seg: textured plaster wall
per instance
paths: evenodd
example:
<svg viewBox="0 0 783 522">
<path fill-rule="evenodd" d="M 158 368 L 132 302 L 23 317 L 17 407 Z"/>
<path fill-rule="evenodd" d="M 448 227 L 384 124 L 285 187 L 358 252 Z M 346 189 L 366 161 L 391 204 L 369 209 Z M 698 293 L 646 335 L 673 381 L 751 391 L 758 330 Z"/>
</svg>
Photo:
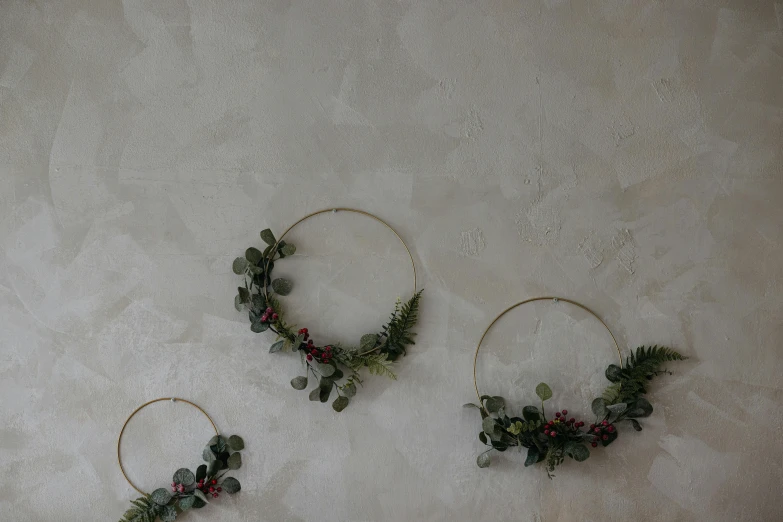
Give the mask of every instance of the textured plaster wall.
<svg viewBox="0 0 783 522">
<path fill-rule="evenodd" d="M 120 476 L 115 457 L 116 435 L 132 408 L 156 396 L 179 395 L 204 406 L 224 432 L 244 435 L 243 493 L 187 520 L 254 521 L 433 521 L 780 520 L 783 453 L 783 319 L 783 2 L 757 0 L 410 1 L 20 1 L 0 1 L 0 513 L 8 521 L 115 520 L 135 494 Z M 278 231 L 309 211 L 338 205 L 360 207 L 388 219 L 411 245 L 426 293 L 417 344 L 400 364 L 398 382 L 371 378 L 347 410 L 339 415 L 290 388 L 288 381 L 299 372 L 296 356 L 266 353 L 271 337 L 253 334 L 231 304 L 237 283 L 230 264 L 268 226 Z M 478 416 L 460 405 L 474 399 L 471 378 L 473 347 L 487 323 L 513 301 L 554 293 L 583 301 L 605 318 L 625 349 L 643 343 L 669 344 L 692 357 L 653 385 L 654 413 L 640 434 L 626 429 L 615 445 L 581 465 L 568 461 L 552 482 L 539 469 L 523 469 L 518 453 L 495 459 L 489 470 L 476 468 Z M 290 316 L 328 340 L 352 341 L 381 325 L 397 296 L 408 297 L 412 283 L 403 252 L 388 231 L 369 220 L 338 213 L 307 222 L 292 234 L 300 255 L 278 267 L 298 284 L 286 304 Z M 593 319 L 565 305 L 547 303 L 513 311 L 491 333 L 479 363 L 479 385 L 523 405 L 543 378 L 555 389 L 554 404 L 582 415 L 603 384 L 601 369 L 614 360 L 609 337 Z M 129 474 L 147 490 L 169 482 L 174 468 L 196 465 L 210 425 L 184 405 L 161 403 L 131 422 L 124 447 Z"/>
</svg>

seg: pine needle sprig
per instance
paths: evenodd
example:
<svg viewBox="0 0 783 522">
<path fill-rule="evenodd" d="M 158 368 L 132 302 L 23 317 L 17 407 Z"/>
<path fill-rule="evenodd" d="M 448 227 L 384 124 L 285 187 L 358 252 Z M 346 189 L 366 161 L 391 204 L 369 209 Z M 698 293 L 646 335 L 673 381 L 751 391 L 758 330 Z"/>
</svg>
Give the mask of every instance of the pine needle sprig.
<svg viewBox="0 0 783 522">
<path fill-rule="evenodd" d="M 616 365 L 610 365 L 606 371 L 606 378 L 614 383 L 604 390 L 602 397 L 607 404 L 629 403 L 646 393 L 647 382 L 655 376 L 667 371 L 658 369 L 664 362 L 688 359 L 686 357 L 668 347 L 660 347 L 656 346 L 650 347 L 641 346 L 626 359 L 626 365 L 623 369 Z"/>
</svg>

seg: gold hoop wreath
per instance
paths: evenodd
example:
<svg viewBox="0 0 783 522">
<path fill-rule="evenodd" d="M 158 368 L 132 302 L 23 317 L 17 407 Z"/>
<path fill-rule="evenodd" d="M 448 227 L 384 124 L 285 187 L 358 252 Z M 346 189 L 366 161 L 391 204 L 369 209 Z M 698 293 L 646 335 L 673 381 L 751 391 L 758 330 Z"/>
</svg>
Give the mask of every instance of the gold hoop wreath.
<svg viewBox="0 0 783 522">
<path fill-rule="evenodd" d="M 545 468 L 550 479 L 553 471 L 568 457 L 580 463 L 590 457 L 589 445 L 593 448 L 606 447 L 619 437 L 616 424 L 624 421 L 630 423 L 634 430 L 641 431 L 642 427 L 637 419 L 650 416 L 654 408 L 643 396 L 647 391 L 647 383 L 656 375 L 669 372 L 659 369 L 664 362 L 687 359 L 668 347 L 639 347 L 627 357 L 624 365 L 619 345 L 610 328 L 596 313 L 586 306 L 573 300 L 559 297 L 534 297 L 517 303 L 504 310 L 488 326 L 477 344 L 473 364 L 473 381 L 478 403 L 464 406 L 479 409 L 482 420 L 482 429 L 478 439 L 489 448 L 478 456 L 476 464 L 483 469 L 491 464 L 491 451 L 503 452 L 513 447 L 527 449 L 526 467 L 545 461 Z M 551 388 L 543 382 L 536 386 L 535 391 L 541 402 L 540 406 L 528 405 L 522 408 L 521 417 L 506 414 L 506 402 L 503 397 L 483 395 L 478 390 L 476 366 L 479 352 L 486 335 L 499 319 L 512 310 L 525 304 L 538 301 L 565 302 L 585 310 L 605 327 L 611 338 L 618 355 L 619 365 L 610 364 L 604 374 L 611 383 L 598 398 L 592 401 L 591 408 L 596 420 L 585 429 L 585 421 L 568 416 L 568 409 L 556 411 L 552 417 L 547 416 L 543 403 L 553 396 Z"/>
<path fill-rule="evenodd" d="M 241 490 L 240 482 L 235 477 L 225 477 L 229 470 L 240 469 L 242 462 L 240 450 L 244 449 L 244 440 L 236 434 L 226 438 L 220 435 L 214 422 L 205 410 L 189 400 L 173 397 L 163 397 L 146 402 L 135 409 L 124 422 L 117 440 L 117 458 L 121 473 L 132 488 L 143 496 L 131 502 L 132 507 L 125 512 L 119 522 L 155 521 L 158 517 L 164 522 L 174 521 L 178 515 L 190 509 L 199 509 L 204 507 L 210 502 L 208 498 L 218 499 L 222 493 L 235 494 Z M 121 449 L 122 437 L 129 422 L 138 412 L 147 406 L 161 401 L 180 402 L 190 405 L 202 413 L 209 421 L 215 432 L 203 450 L 202 457 L 205 463 L 198 466 L 195 473 L 187 468 L 180 468 L 174 473 L 170 489 L 159 488 L 148 494 L 134 484 L 128 476 L 122 462 Z"/>
<path fill-rule="evenodd" d="M 261 231 L 260 236 L 266 247 L 263 252 L 255 247 L 247 248 L 244 257 L 238 257 L 233 261 L 232 271 L 243 278 L 243 286 L 239 286 L 234 302 L 237 311 L 247 311 L 253 332 L 260 333 L 269 330 L 277 335 L 269 350 L 270 354 L 286 350 L 300 353 L 306 373 L 291 380 L 291 386 L 298 390 L 306 389 L 311 375 L 318 384 L 309 394 L 310 401 L 328 402 L 333 390 L 338 395 L 331 405 L 337 413 L 345 409 L 363 381 L 359 371 L 366 367 L 370 373 L 396 379 L 393 365 L 398 358 L 406 354 L 408 346 L 415 344 L 413 328 L 417 320 L 422 290 L 417 291 L 417 274 L 413 255 L 403 239 L 392 226 L 376 215 L 354 208 L 339 207 L 316 211 L 301 218 L 288 227 L 277 239 L 269 228 Z M 348 212 L 369 217 L 385 226 L 399 240 L 408 255 L 413 273 L 413 295 L 406 301 L 397 300 L 389 319 L 378 333 L 369 333 L 361 336 L 357 347 L 348 347 L 337 344 L 317 344 L 307 328 L 298 328 L 284 320 L 283 309 L 278 297 L 287 296 L 293 289 L 293 283 L 287 279 L 270 277 L 275 263 L 296 253 L 296 247 L 283 239 L 293 228 L 310 218 L 324 213 Z"/>
</svg>

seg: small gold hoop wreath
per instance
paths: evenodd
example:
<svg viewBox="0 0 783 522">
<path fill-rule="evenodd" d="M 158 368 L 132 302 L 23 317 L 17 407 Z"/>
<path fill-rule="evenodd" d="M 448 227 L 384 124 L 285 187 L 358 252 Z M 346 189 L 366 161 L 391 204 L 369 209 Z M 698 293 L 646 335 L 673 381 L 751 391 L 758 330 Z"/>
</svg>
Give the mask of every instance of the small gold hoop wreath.
<svg viewBox="0 0 783 522">
<path fill-rule="evenodd" d="M 509 307 L 499 314 L 487 327 L 481 337 L 476 348 L 473 364 L 473 379 L 475 392 L 480 404 L 482 404 L 481 397 L 477 384 L 477 358 L 484 339 L 494 324 L 510 311 L 525 304 L 540 301 L 552 301 L 553 303 L 564 302 L 571 304 L 587 312 L 601 323 L 609 334 L 615 346 L 619 361 L 620 369 L 623 365 L 622 357 L 618 342 L 610 329 L 606 324 L 596 313 L 586 306 L 573 300 L 565 298 L 548 296 L 536 297 L 521 301 Z"/>
<path fill-rule="evenodd" d="M 568 457 L 578 462 L 585 461 L 590 455 L 589 445 L 593 448 L 606 447 L 618 438 L 618 426 L 625 421 L 637 431 L 643 430 L 637 419 L 649 416 L 653 410 L 652 405 L 642 396 L 647 392 L 648 382 L 654 376 L 667 371 L 658 369 L 666 361 L 681 360 L 686 358 L 670 348 L 654 346 L 649 348 L 642 346 L 630 354 L 625 365 L 616 338 L 603 320 L 588 307 L 570 299 L 555 297 L 536 297 L 516 303 L 499 314 L 484 331 L 477 345 L 473 363 L 473 381 L 478 403 L 464 406 L 479 409 L 483 427 L 477 438 L 487 449 L 477 457 L 477 465 L 482 468 L 490 466 L 492 451 L 503 452 L 514 447 L 528 450 L 524 465 L 529 466 L 545 461 L 546 472 L 552 478 L 552 472 Z M 518 416 L 509 416 L 505 399 L 499 396 L 480 395 L 477 383 L 477 359 L 482 343 L 492 326 L 508 312 L 522 305 L 537 301 L 566 302 L 584 310 L 599 321 L 608 332 L 616 348 L 619 364 L 610 364 L 604 374 L 610 383 L 600 396 L 591 401 L 591 409 L 595 419 L 589 426 L 576 416 L 570 417 L 567 409 L 555 410 L 553 416 L 548 416 L 544 402 L 554 397 L 551 388 L 543 381 L 534 388 L 541 405 L 525 405 Z"/>
<path fill-rule="evenodd" d="M 195 408 L 203 414 L 209 421 L 215 431 L 215 435 L 219 435 L 218 430 L 214 422 L 208 414 L 200 407 L 194 403 L 184 399 L 172 397 L 165 397 L 152 400 L 145 403 L 136 408 L 128 417 L 125 421 L 118 437 L 117 444 L 117 456 L 118 462 L 122 475 L 131 486 L 138 492 L 143 495 L 148 495 L 148 493 L 144 492 L 131 481 L 126 472 L 122 463 L 121 452 L 121 445 L 122 437 L 127 426 L 131 419 L 142 409 L 151 404 L 162 401 L 181 402 L 189 405 Z"/>
<path fill-rule="evenodd" d="M 319 386 L 311 392 L 309 398 L 313 401 L 327 402 L 332 392 L 336 390 L 337 398 L 332 405 L 335 411 L 341 412 L 348 405 L 362 381 L 358 371 L 365 366 L 370 373 L 397 379 L 392 364 L 398 357 L 405 355 L 407 346 L 413 344 L 414 333 L 412 329 L 416 322 L 422 292 L 417 290 L 417 274 L 413 255 L 403 239 L 392 226 L 374 214 L 354 208 L 338 207 L 313 212 L 299 219 L 285 230 L 277 239 L 269 228 L 259 234 L 267 246 L 263 252 L 253 247 L 247 249 L 244 257 L 237 257 L 231 266 L 235 274 L 243 276 L 244 286 L 240 286 L 234 301 L 237 311 L 247 310 L 253 332 L 259 333 L 269 330 L 278 335 L 270 349 L 270 353 L 286 350 L 300 352 L 306 369 L 305 375 L 292 379 L 291 386 L 299 391 L 307 388 L 310 375 L 317 381 Z M 271 274 L 276 261 L 295 254 L 297 248 L 283 240 L 293 228 L 308 219 L 321 214 L 337 212 L 349 212 L 369 217 L 383 225 L 392 232 L 406 250 L 413 273 L 413 296 L 405 302 L 398 300 L 388 321 L 379 333 L 368 333 L 362 336 L 355 349 L 334 344 L 316 345 L 307 328 L 298 329 L 284 320 L 282 307 L 276 296 L 288 296 L 294 285 L 284 278 L 272 279 Z"/>
</svg>

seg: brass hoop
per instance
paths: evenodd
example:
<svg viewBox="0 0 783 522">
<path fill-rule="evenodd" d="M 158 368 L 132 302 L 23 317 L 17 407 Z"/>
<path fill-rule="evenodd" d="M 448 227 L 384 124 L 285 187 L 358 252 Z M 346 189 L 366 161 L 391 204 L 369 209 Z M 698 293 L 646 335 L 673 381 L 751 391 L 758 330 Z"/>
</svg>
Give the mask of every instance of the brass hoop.
<svg viewBox="0 0 783 522">
<path fill-rule="evenodd" d="M 136 408 L 129 416 L 124 423 L 120 432 L 117 442 L 117 457 L 119 466 L 123 476 L 130 485 L 138 492 L 143 495 L 149 495 L 134 484 L 127 475 L 122 463 L 120 449 L 123 433 L 132 417 L 143 408 L 151 404 L 161 401 L 183 402 L 192 406 L 201 412 L 208 419 L 215 431 L 215 435 L 219 435 L 218 430 L 214 422 L 208 414 L 200 407 L 194 403 L 184 399 L 173 397 L 164 397 L 152 400 L 145 403 Z"/>
<path fill-rule="evenodd" d="M 416 268 L 413 256 L 406 243 L 395 229 L 385 221 L 379 217 L 371 213 L 358 209 L 343 207 L 336 207 L 315 211 L 301 218 L 288 227 L 277 240 L 272 248 L 272 252 L 276 251 L 278 246 L 285 236 L 296 226 L 309 218 L 326 213 L 350 212 L 367 216 L 382 224 L 392 232 L 397 238 L 405 249 L 409 257 L 413 272 L 413 293 L 416 294 L 417 284 L 417 275 Z M 266 259 L 263 270 L 267 273 L 270 260 Z M 268 298 L 268 290 L 264 285 L 264 295 Z M 374 349 L 364 353 L 371 353 Z"/>
<path fill-rule="evenodd" d="M 507 313 L 515 308 L 530 302 L 541 301 L 565 302 L 576 306 L 586 311 L 600 322 L 606 329 L 615 345 L 621 369 L 623 365 L 622 357 L 618 342 L 612 332 L 606 324 L 594 311 L 582 304 L 572 300 L 565 298 L 547 296 L 545 297 L 537 297 L 528 299 L 517 303 L 509 307 L 499 314 L 486 328 L 479 341 L 475 352 L 473 364 L 473 378 L 475 391 L 480 405 L 482 405 L 481 396 L 477 384 L 477 358 L 483 341 L 489 331 L 496 322 Z"/>
</svg>

